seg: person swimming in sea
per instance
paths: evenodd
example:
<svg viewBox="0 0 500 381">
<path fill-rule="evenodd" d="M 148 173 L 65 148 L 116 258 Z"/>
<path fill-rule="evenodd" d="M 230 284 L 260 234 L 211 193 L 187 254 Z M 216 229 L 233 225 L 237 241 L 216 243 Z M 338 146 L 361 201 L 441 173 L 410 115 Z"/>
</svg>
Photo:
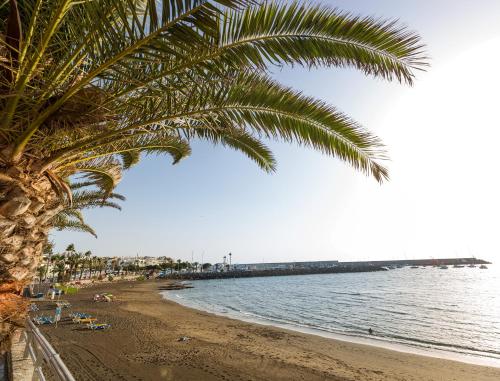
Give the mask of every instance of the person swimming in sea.
<svg viewBox="0 0 500 381">
<path fill-rule="evenodd" d="M 369 328 L 368 331 L 371 336 L 373 333 L 373 332 L 372 328 Z"/>
</svg>

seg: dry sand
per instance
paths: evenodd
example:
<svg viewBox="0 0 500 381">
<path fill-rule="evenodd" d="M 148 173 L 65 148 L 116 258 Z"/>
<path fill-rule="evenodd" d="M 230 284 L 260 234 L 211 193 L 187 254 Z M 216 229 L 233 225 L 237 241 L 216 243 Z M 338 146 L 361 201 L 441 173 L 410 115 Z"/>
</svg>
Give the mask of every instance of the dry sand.
<svg viewBox="0 0 500 381">
<path fill-rule="evenodd" d="M 500 380 L 500 369 L 480 366 L 398 352 L 365 345 L 349 343 L 256 324 L 247 323 L 190 309 L 162 299 L 157 290 L 166 283 L 159 281 L 109 283 L 81 290 L 78 295 L 67 297 L 73 306 L 72 311 L 87 312 L 97 316 L 100 321 L 111 323 L 113 327 L 106 331 L 88 331 L 79 326 L 62 321 L 57 327 L 43 326 L 43 331 L 59 353 L 77 380 L 169 380 L 182 381 L 243 380 L 247 381 L 296 380 L 434 380 L 447 381 Z M 109 303 L 93 303 L 92 298 L 93 294 L 101 291 L 112 292 L 116 297 L 116 301 Z M 181 336 L 189 336 L 189 341 L 177 341 Z"/>
</svg>

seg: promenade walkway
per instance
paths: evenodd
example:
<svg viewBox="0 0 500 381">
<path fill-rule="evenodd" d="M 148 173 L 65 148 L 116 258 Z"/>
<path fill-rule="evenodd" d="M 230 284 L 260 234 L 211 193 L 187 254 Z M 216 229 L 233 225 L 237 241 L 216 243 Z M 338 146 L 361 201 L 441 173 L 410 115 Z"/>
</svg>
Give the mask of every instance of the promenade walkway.
<svg viewBox="0 0 500 381">
<path fill-rule="evenodd" d="M 29 354 L 26 350 L 27 344 L 26 339 L 25 330 L 19 329 L 14 332 L 11 354 L 12 367 L 13 375 L 13 381 L 25 381 L 32 380 L 35 369 L 35 365 L 33 360 Z"/>
</svg>

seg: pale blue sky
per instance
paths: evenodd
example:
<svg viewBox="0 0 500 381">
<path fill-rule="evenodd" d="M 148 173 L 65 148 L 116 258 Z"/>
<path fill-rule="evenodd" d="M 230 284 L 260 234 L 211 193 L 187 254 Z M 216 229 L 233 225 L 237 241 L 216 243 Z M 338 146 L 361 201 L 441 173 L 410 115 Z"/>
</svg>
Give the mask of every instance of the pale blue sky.
<svg viewBox="0 0 500 381">
<path fill-rule="evenodd" d="M 500 212 L 497 161 L 492 143 L 498 135 L 498 120 L 493 108 L 485 108 L 498 81 L 497 71 L 499 54 L 490 52 L 500 50 L 500 0 L 457 1 L 445 0 L 399 1 L 395 0 L 337 1 L 330 0 L 321 2 L 358 13 L 399 19 L 422 35 L 433 64 L 429 72 L 420 74 L 416 87 L 410 88 L 373 79 L 351 70 L 276 70 L 275 76 L 283 82 L 335 105 L 383 138 L 390 152 L 391 181 L 381 186 L 340 162 L 306 149 L 280 144 L 272 144 L 279 163 L 277 173 L 269 175 L 241 155 L 230 150 L 199 143 L 193 145 L 193 155 L 173 167 L 166 158 L 147 158 L 126 174 L 117 191 L 128 197 L 121 212 L 107 209 L 86 212 L 87 220 L 97 231 L 99 239 L 80 233 L 56 233 L 52 236 L 59 250 L 72 242 L 82 251 L 90 250 L 97 255 L 166 255 L 190 260 L 193 252 L 195 260 L 220 261 L 223 255 L 232 252 L 234 262 L 341 259 L 342 260 L 462 256 L 471 254 L 493 260 L 500 249 L 496 234 Z M 478 113 L 483 115 L 480 125 L 474 125 Z"/>
</svg>

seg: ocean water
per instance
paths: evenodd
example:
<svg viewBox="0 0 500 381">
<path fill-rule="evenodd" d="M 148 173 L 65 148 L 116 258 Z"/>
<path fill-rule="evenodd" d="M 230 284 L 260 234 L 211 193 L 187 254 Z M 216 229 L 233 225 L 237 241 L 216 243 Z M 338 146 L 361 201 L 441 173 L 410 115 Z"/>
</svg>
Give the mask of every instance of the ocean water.
<svg viewBox="0 0 500 381">
<path fill-rule="evenodd" d="M 396 349 L 414 351 L 440 357 L 453 358 L 469 362 L 500 366 L 500 266 L 489 265 L 487 271 L 476 268 L 450 268 L 446 270 L 436 268 L 398 269 L 382 272 L 226 279 L 197 281 L 191 282 L 195 288 L 164 292 L 164 296 L 187 306 L 244 320 L 274 325 L 346 340 L 384 346 L 394 344 Z M 370 327 L 373 331 L 372 336 L 367 332 Z"/>
</svg>

